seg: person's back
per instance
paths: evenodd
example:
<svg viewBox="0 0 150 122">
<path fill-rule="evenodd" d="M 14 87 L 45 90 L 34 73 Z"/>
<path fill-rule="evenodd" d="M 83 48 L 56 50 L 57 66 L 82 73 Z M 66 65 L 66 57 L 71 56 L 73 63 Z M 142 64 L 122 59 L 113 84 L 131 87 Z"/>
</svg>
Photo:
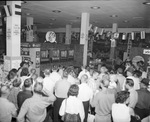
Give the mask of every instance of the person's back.
<svg viewBox="0 0 150 122">
<path fill-rule="evenodd" d="M 71 84 L 68 82 L 66 78 L 62 78 L 64 79 L 58 81 L 55 86 L 55 95 L 60 98 L 67 98 L 67 93 Z"/>
<path fill-rule="evenodd" d="M 43 87 L 42 83 L 36 83 L 34 87 L 34 95 L 30 98 L 26 99 L 22 106 L 20 111 L 18 117 L 17 116 L 18 121 L 24 121 L 22 120 L 26 119 L 26 121 L 31 122 L 43 122 L 46 116 L 46 107 L 47 107 L 54 102 L 56 98 L 55 98 L 53 94 L 49 94 L 49 95 L 44 97 L 42 91 Z"/>
<path fill-rule="evenodd" d="M 17 112 L 17 110 L 14 104 L 7 99 L 8 95 L 9 95 L 10 91 L 9 87 L 6 86 L 2 86 L 1 90 L 0 105 L 0 122 L 11 122 L 12 117 L 15 117 L 17 114 L 16 110 Z"/>
<path fill-rule="evenodd" d="M 98 92 L 94 97 L 91 103 L 92 107 L 95 107 L 96 116 L 95 117 L 95 122 L 101 122 L 99 121 L 106 122 L 111 122 L 111 109 L 112 105 L 115 101 L 115 95 L 112 91 L 112 88 L 111 90 L 108 88 L 109 82 L 108 80 L 104 80 L 104 82 L 103 80 L 101 84 L 102 90 L 103 91 Z"/>
<path fill-rule="evenodd" d="M 50 77 L 55 83 L 61 79 L 61 75 L 57 72 L 58 68 L 58 67 L 54 65 L 52 69 L 52 74 L 51 72 Z"/>
<path fill-rule="evenodd" d="M 117 78 L 117 79 L 120 85 L 120 89 L 122 90 L 123 88 L 123 84 L 126 78 L 123 76 L 123 69 L 122 68 L 118 68 L 117 71 L 117 76 L 116 74 Z"/>
<path fill-rule="evenodd" d="M 111 106 L 114 102 L 115 100 L 114 94 L 108 90 L 109 91 L 103 92 L 99 91 L 101 92 L 97 93 L 97 95 L 96 95 L 99 100 L 98 101 L 97 105 L 96 106 L 96 111 L 95 109 L 96 113 L 98 113 L 100 115 L 105 115 L 103 116 L 110 114 Z"/>
<path fill-rule="evenodd" d="M 135 110 L 135 113 L 140 116 L 141 120 L 146 117 L 149 116 L 150 110 L 150 93 L 147 89 L 147 88 L 149 85 L 149 79 L 145 79 L 145 78 L 141 81 L 140 85 L 140 89 L 138 91 L 137 89 L 138 96 L 138 100 L 134 110 Z"/>
<path fill-rule="evenodd" d="M 17 96 L 20 90 L 20 87 L 19 87 L 21 83 L 22 82 L 18 79 L 15 79 L 13 82 L 13 86 L 8 97 L 8 100 L 12 102 L 12 104 L 13 102 L 16 107 L 17 109 L 18 107 L 17 100 Z"/>
<path fill-rule="evenodd" d="M 127 91 L 121 91 L 116 94 L 116 98 L 115 102 L 117 103 L 113 103 L 112 106 L 112 114 L 113 122 L 130 122 L 131 118 L 130 116 L 132 115 L 131 112 L 130 106 L 129 108 L 126 104 L 128 104 L 128 100 L 129 96 L 130 93 Z"/>
<path fill-rule="evenodd" d="M 32 89 L 32 84 L 33 82 L 31 78 L 25 80 L 24 85 L 25 89 L 24 90 L 19 92 L 17 96 L 18 109 L 19 108 L 20 109 L 24 101 L 29 98 L 32 97 L 33 94 Z"/>
</svg>

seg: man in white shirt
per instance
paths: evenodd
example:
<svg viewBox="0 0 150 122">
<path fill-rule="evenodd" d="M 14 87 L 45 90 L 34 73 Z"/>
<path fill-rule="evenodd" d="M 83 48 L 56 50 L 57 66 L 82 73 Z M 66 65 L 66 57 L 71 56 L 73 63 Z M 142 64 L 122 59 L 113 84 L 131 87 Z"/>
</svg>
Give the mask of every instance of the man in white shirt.
<svg viewBox="0 0 150 122">
<path fill-rule="evenodd" d="M 22 106 L 18 116 L 17 118 L 18 122 L 24 122 L 24 120 L 28 122 L 43 122 L 46 116 L 46 108 L 56 100 L 56 97 L 52 94 L 48 94 L 48 96 L 46 97 L 44 97 L 42 91 L 43 87 L 42 83 L 39 83 L 37 82 L 34 87 L 34 95 L 30 98 L 25 100 L 25 101 Z"/>
<path fill-rule="evenodd" d="M 129 105 L 128 106 L 134 110 L 136 103 L 137 105 L 138 98 L 138 94 L 136 90 L 134 88 L 134 81 L 132 79 L 128 79 L 127 77 L 126 81 L 126 85 L 125 86 L 126 90 L 128 90 L 130 92 L 129 99 L 130 97 L 129 101 Z"/>
<path fill-rule="evenodd" d="M 123 88 L 123 84 L 126 79 L 123 75 L 123 69 L 122 68 L 118 68 L 117 71 L 117 76 L 116 74 L 117 78 L 117 79 L 120 85 L 120 90 L 124 89 Z"/>
<path fill-rule="evenodd" d="M 56 85 L 56 82 L 60 80 L 61 79 L 61 75 L 57 72 L 58 68 L 58 67 L 54 65 L 52 68 L 52 74 L 51 72 L 50 77 L 55 83 Z"/>
<path fill-rule="evenodd" d="M 85 73 L 83 76 L 82 74 L 81 80 L 81 84 L 79 86 L 79 91 L 78 98 L 82 101 L 84 106 L 85 116 L 84 122 L 87 122 L 88 113 L 89 107 L 89 103 L 90 101 L 93 97 L 93 93 L 92 89 L 88 86 L 87 81 L 88 81 L 88 77 Z"/>
<path fill-rule="evenodd" d="M 43 91 L 47 93 L 48 92 L 49 93 L 53 93 L 54 92 L 55 82 L 51 79 L 50 74 L 50 69 L 45 69 L 44 72 L 45 79 L 44 77 L 43 82 Z"/>
<path fill-rule="evenodd" d="M 0 105 L 0 122 L 11 122 L 12 118 L 12 117 L 16 117 L 17 115 L 17 110 L 14 104 L 7 100 L 8 95 L 9 97 L 10 92 L 10 88 L 7 86 L 2 86 L 1 89 Z"/>
<path fill-rule="evenodd" d="M 88 77 L 89 79 L 91 76 L 88 70 L 88 67 L 81 67 L 82 71 L 79 73 L 78 78 L 80 80 L 81 80 L 82 75 L 86 74 Z"/>
</svg>

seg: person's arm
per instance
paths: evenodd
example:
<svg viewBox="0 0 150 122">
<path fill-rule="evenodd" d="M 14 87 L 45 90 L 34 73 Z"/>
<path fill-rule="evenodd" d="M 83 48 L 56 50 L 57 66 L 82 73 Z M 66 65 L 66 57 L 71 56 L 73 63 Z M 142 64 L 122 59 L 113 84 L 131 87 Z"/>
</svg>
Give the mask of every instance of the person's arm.
<svg viewBox="0 0 150 122">
<path fill-rule="evenodd" d="M 14 104 L 12 104 L 11 109 L 11 111 L 12 117 L 16 118 L 17 116 L 17 110 Z"/>
<path fill-rule="evenodd" d="M 27 113 L 29 104 L 28 100 L 25 100 L 24 103 L 23 103 L 17 118 L 17 122 L 24 122 L 26 113 Z"/>
<path fill-rule="evenodd" d="M 99 93 L 96 94 L 96 96 L 95 94 L 93 98 L 90 102 L 90 103 L 92 107 L 96 107 L 98 102 L 98 95 Z"/>
<path fill-rule="evenodd" d="M 79 107 L 79 113 L 81 120 L 81 122 L 83 122 L 84 118 L 85 118 L 85 114 L 84 109 L 82 101 Z"/>
<path fill-rule="evenodd" d="M 60 107 L 59 111 L 59 115 L 62 116 L 65 114 L 66 101 L 66 99 L 64 100 L 63 101 Z"/>
</svg>

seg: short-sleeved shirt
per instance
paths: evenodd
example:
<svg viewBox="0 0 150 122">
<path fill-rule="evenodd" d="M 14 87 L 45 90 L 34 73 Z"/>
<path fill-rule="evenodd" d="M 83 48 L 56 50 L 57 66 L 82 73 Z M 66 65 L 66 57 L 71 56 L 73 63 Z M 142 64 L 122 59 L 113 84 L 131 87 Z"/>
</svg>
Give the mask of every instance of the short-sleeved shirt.
<svg viewBox="0 0 150 122">
<path fill-rule="evenodd" d="M 26 117 L 26 121 L 29 122 L 43 122 L 46 116 L 46 107 L 48 107 L 51 103 L 52 105 L 51 97 L 44 97 L 40 95 L 34 94 L 33 97 L 32 97 L 28 99 L 26 99 L 21 108 L 19 114 L 17 118 L 19 122 L 20 122 L 24 121 L 25 115 Z"/>
<path fill-rule="evenodd" d="M 0 98 L 0 122 L 11 122 L 12 116 L 15 115 L 17 109 L 16 109 L 15 105 L 6 99 L 4 98 Z"/>
</svg>

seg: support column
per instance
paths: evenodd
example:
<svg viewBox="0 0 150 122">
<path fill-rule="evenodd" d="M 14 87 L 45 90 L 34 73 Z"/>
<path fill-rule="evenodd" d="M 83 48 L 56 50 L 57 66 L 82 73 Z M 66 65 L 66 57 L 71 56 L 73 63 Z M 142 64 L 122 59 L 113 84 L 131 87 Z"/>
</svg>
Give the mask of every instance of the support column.
<svg viewBox="0 0 150 122">
<path fill-rule="evenodd" d="M 71 30 L 72 26 L 70 25 L 66 25 L 66 37 L 65 44 L 71 44 Z"/>
<path fill-rule="evenodd" d="M 10 12 L 6 11 L 8 10 L 6 7 L 5 11 L 9 13 L 9 16 L 7 13 L 6 22 L 6 45 L 7 43 L 6 48 L 6 56 L 4 56 L 4 67 L 5 77 L 11 69 L 14 68 L 18 69 L 20 65 L 21 60 L 20 51 L 20 45 L 21 39 L 20 41 L 21 33 L 20 35 L 21 31 L 21 1 L 7 1 L 7 6 L 9 6 L 10 10 Z"/>
<path fill-rule="evenodd" d="M 33 25 L 33 42 L 39 42 L 37 35 L 37 26 L 35 25 Z"/>
<path fill-rule="evenodd" d="M 26 22 L 27 29 L 26 36 L 26 42 L 33 42 L 33 17 L 27 17 Z"/>
<path fill-rule="evenodd" d="M 86 66 L 87 64 L 87 58 L 88 44 L 88 34 L 89 24 L 90 14 L 88 13 L 82 13 L 81 20 L 81 24 L 80 39 L 80 44 L 83 44 L 84 45 L 83 56 L 83 66 Z"/>
<path fill-rule="evenodd" d="M 111 43 L 110 55 L 110 59 L 114 60 L 115 58 L 115 53 L 116 45 L 116 41 L 117 40 L 113 39 L 112 38 Z M 112 27 L 113 25 L 112 29 L 112 33 L 118 32 L 118 27 L 117 23 L 113 23 Z"/>
</svg>

